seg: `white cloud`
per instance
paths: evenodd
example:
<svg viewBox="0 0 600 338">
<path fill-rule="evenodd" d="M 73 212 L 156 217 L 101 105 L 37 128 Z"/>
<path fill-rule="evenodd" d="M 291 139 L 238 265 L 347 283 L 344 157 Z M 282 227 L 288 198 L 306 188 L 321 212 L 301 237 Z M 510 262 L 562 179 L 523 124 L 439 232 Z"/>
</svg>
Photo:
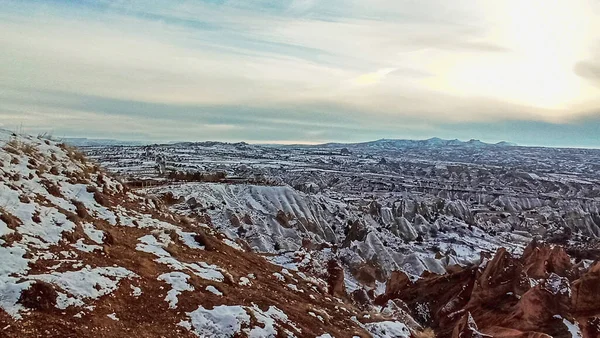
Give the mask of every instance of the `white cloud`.
<svg viewBox="0 0 600 338">
<path fill-rule="evenodd" d="M 380 82 L 388 75 L 393 72 L 397 70 L 397 68 L 385 68 L 372 73 L 367 73 L 353 79 L 353 83 L 357 85 L 372 85 L 376 84 Z"/>
<path fill-rule="evenodd" d="M 52 91 L 135 102 L 157 103 L 178 106 L 244 106 L 277 111 L 269 118 L 261 117 L 262 121 L 276 121 L 292 110 L 318 110 L 331 116 L 347 110 L 345 122 L 361 126 L 365 121 L 415 119 L 438 123 L 527 119 L 560 122 L 572 120 L 600 106 L 600 88 L 573 73 L 576 62 L 591 59 L 587 53 L 595 38 L 591 32 L 598 31 L 598 12 L 590 11 L 587 2 L 576 1 L 550 7 L 534 1 L 528 8 L 522 2 L 472 1 L 439 1 L 361 0 L 338 1 L 296 0 L 281 3 L 230 1 L 223 5 L 195 2 L 147 1 L 101 2 L 108 7 L 100 11 L 89 7 L 10 3 L 0 17 L 0 65 L 0 86 L 4 92 L 0 106 L 0 115 L 6 124 L 26 120 L 41 126 L 62 121 L 61 107 L 69 107 L 70 102 L 52 100 Z M 70 107 L 71 124 L 87 122 L 90 118 L 109 130 L 115 125 L 101 123 L 101 112 Z M 27 118 L 11 112 L 31 110 L 27 100 L 35 99 L 42 91 L 49 97 Z M 139 121 L 139 116 L 120 117 L 131 126 Z M 548 35 L 543 22 L 559 22 Z M 212 123 L 212 130 L 231 127 L 230 123 Z M 300 123 L 299 117 L 290 117 L 286 120 Z M 159 123 L 147 124 L 158 132 Z M 524 10 L 519 17 L 512 9 Z"/>
</svg>

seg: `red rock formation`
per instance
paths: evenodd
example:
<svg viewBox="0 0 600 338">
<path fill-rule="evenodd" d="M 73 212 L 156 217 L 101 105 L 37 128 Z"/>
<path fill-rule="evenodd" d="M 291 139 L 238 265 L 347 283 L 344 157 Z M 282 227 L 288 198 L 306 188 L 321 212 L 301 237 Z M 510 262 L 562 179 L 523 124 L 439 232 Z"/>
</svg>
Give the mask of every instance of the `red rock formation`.
<svg viewBox="0 0 600 338">
<path fill-rule="evenodd" d="M 536 241 L 532 241 L 525 250 L 523 254 L 522 259 L 525 271 L 530 278 L 546 278 L 551 273 L 555 273 L 560 276 L 566 277 L 571 274 L 573 266 L 569 256 L 563 247 L 558 245 L 552 246 L 540 246 Z"/>
<path fill-rule="evenodd" d="M 600 262 L 596 262 L 581 278 L 573 282 L 572 293 L 572 307 L 574 312 L 578 315 L 583 315 L 600 314 Z"/>
<path fill-rule="evenodd" d="M 452 338 L 477 338 L 492 337 L 482 333 L 478 331 L 477 325 L 471 314 L 472 313 L 466 313 L 460 320 L 454 328 L 452 335 Z"/>
<path fill-rule="evenodd" d="M 484 256 L 480 267 L 452 267 L 446 275 L 425 274 L 413 284 L 404 273 L 393 273 L 387 285 L 386 293 L 377 299 L 376 303 L 381 305 L 390 300 L 401 300 L 412 309 L 412 315 L 420 324 L 432 327 L 436 332 L 437 337 L 446 338 L 483 337 L 487 336 L 499 338 L 571 338 L 571 332 L 579 330 L 584 338 L 600 338 L 600 261 L 586 270 L 582 264 L 573 265 L 569 256 L 561 246 L 532 243 L 527 248 L 521 258 L 514 257 L 504 249 L 500 249 L 489 262 Z M 425 305 L 429 316 L 422 316 Z"/>
<path fill-rule="evenodd" d="M 329 289 L 330 294 L 336 297 L 342 298 L 347 296 L 345 288 L 344 277 L 344 271 L 337 261 L 331 259 L 328 263 L 328 268 L 327 270 L 329 275 L 328 279 Z"/>
</svg>

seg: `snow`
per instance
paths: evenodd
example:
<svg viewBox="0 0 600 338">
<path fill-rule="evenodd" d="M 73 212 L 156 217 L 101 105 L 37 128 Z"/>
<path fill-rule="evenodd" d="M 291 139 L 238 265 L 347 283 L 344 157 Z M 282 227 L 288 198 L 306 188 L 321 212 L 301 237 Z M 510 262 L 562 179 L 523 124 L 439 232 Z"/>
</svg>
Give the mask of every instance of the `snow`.
<svg viewBox="0 0 600 338">
<path fill-rule="evenodd" d="M 1 219 L 0 222 L 0 237 L 1 237 L 10 233 L 14 232 L 12 229 L 8 228 L 8 227 Z"/>
<path fill-rule="evenodd" d="M 302 330 L 289 320 L 288 316 L 281 310 L 274 306 L 270 306 L 266 311 L 261 310 L 255 303 L 250 306 L 233 306 L 221 305 L 209 310 L 201 306 L 194 312 L 187 313 L 191 321 L 182 321 L 178 325 L 184 327 L 193 332 L 200 337 L 233 337 L 235 334 L 243 332 L 250 338 L 277 337 L 280 329 L 285 333 L 287 337 L 295 337 L 295 334 L 285 329 L 279 328 L 279 323 L 283 323 L 291 327 L 297 334 L 301 334 Z M 250 323 L 251 314 L 255 318 L 258 325 L 251 327 Z"/>
<path fill-rule="evenodd" d="M 221 305 L 209 310 L 201 306 L 196 310 L 187 314 L 190 318 L 192 331 L 200 337 L 205 337 L 226 338 L 233 337 L 235 333 L 240 332 L 242 325 L 248 325 L 250 321 L 250 317 L 242 306 L 233 306 Z"/>
<path fill-rule="evenodd" d="M 98 244 L 103 244 L 104 242 L 104 233 L 100 230 L 95 229 L 94 226 L 88 223 L 84 223 L 82 226 L 84 232 L 88 238 Z"/>
<path fill-rule="evenodd" d="M 233 241 L 227 238 L 225 238 L 221 241 L 227 245 L 239 251 L 245 251 L 240 245 Z"/>
<path fill-rule="evenodd" d="M 138 239 L 141 243 L 136 245 L 136 250 L 144 252 L 151 253 L 159 257 L 167 257 L 171 255 L 163 248 L 163 244 L 159 242 L 153 235 L 146 235 Z"/>
<path fill-rule="evenodd" d="M 293 284 L 287 284 L 286 286 L 290 289 L 296 292 L 304 293 L 304 290 L 302 290 L 297 287 L 297 285 Z"/>
<path fill-rule="evenodd" d="M 250 309 L 253 313 L 256 320 L 264 327 L 255 327 L 250 330 L 248 334 L 248 338 L 252 338 L 275 337 L 277 334 L 277 328 L 276 321 L 280 321 L 285 323 L 289 322 L 286 314 L 281 310 L 274 306 L 270 306 L 267 311 L 262 311 L 258 306 L 254 305 Z"/>
<path fill-rule="evenodd" d="M 23 310 L 23 306 L 17 303 L 22 291 L 29 288 L 31 282 L 26 282 L 18 283 L 16 278 L 6 277 L 0 277 L 0 306 L 7 313 L 15 319 L 20 319 L 21 315 L 18 313 Z"/>
<path fill-rule="evenodd" d="M 212 293 L 218 296 L 222 296 L 224 294 L 215 287 L 211 285 L 210 285 L 205 288 L 206 290 L 207 291 Z"/>
<path fill-rule="evenodd" d="M 543 285 L 543 289 L 549 292 L 554 295 L 565 295 L 570 297 L 571 293 L 570 283 L 568 279 L 564 277 L 561 277 L 554 273 L 551 273 L 549 277 L 544 281 Z"/>
<path fill-rule="evenodd" d="M 142 243 L 138 243 L 136 247 L 137 250 L 153 254 L 158 257 L 156 261 L 162 264 L 168 265 L 172 270 L 191 270 L 196 275 L 201 278 L 218 282 L 224 281 L 224 277 L 223 274 L 224 270 L 215 265 L 208 264 L 204 262 L 190 263 L 181 262 L 170 256 L 172 255 L 163 248 L 166 247 L 166 242 L 170 240 L 168 236 L 164 233 L 159 233 L 160 241 L 153 235 L 147 235 L 137 239 Z"/>
<path fill-rule="evenodd" d="M 57 295 L 57 300 L 56 307 L 59 309 L 65 309 L 71 306 L 81 307 L 85 305 L 85 304 L 81 299 L 73 298 L 75 297 L 70 297 L 67 295 L 61 292 L 57 292 L 58 296 Z"/>
<path fill-rule="evenodd" d="M 240 280 L 240 282 L 238 284 L 241 286 L 250 286 L 252 284 L 249 279 L 250 278 L 245 277 L 241 277 Z"/>
<path fill-rule="evenodd" d="M 32 204 L 29 209 L 29 205 L 24 205 L 28 208 L 21 208 L 21 210 L 30 209 L 26 212 L 30 218 L 26 218 L 22 214 L 20 218 L 23 224 L 16 229 L 25 237 L 27 242 L 31 243 L 33 246 L 46 249 L 53 245 L 58 244 L 62 237 L 62 232 L 69 232 L 75 230 L 75 224 L 67 219 L 67 217 L 56 209 L 43 206 L 34 207 Z M 39 212 L 41 221 L 39 224 L 31 220 L 35 209 Z"/>
<path fill-rule="evenodd" d="M 78 299 L 86 299 L 84 298 L 96 299 L 100 297 L 111 293 L 116 290 L 121 279 L 128 278 L 137 277 L 136 274 L 122 267 L 102 267 L 92 268 L 88 266 L 78 271 L 57 272 L 53 272 L 49 274 L 37 275 L 30 275 L 29 278 L 38 280 L 57 285 Z"/>
<path fill-rule="evenodd" d="M 189 270 L 199 277 L 204 279 L 213 281 L 218 282 L 223 282 L 224 278 L 223 274 L 224 270 L 215 265 L 208 264 L 204 262 L 190 263 L 183 263 L 171 257 L 163 257 L 156 260 L 157 262 L 168 265 L 171 268 L 175 270 Z"/>
<path fill-rule="evenodd" d="M 102 251 L 103 248 L 101 246 L 95 245 L 91 245 L 83 243 L 84 240 L 83 239 L 79 239 L 76 243 L 72 245 L 72 246 L 81 251 L 90 253 L 91 252 L 95 251 L 93 250 L 98 250 Z"/>
<path fill-rule="evenodd" d="M 572 323 L 566 319 L 563 318 L 562 322 L 567 328 L 572 338 L 582 338 L 583 336 L 579 327 L 578 323 Z"/>
<path fill-rule="evenodd" d="M 394 321 L 382 321 L 384 322 L 369 323 L 364 325 L 365 329 L 370 332 L 373 336 L 373 338 L 410 338 L 411 336 L 410 330 L 402 323 Z"/>
<path fill-rule="evenodd" d="M 194 291 L 194 287 L 187 282 L 190 276 L 184 273 L 180 272 L 169 272 L 171 273 L 166 273 L 159 276 L 158 280 L 164 281 L 171 285 L 171 290 L 169 290 L 165 299 L 169 304 L 169 308 L 173 309 L 177 307 L 178 300 L 177 296 L 184 291 Z"/>
<path fill-rule="evenodd" d="M 130 288 L 132 289 L 132 296 L 137 297 L 139 297 L 142 293 L 142 292 L 141 288 L 131 285 L 130 284 Z"/>
<path fill-rule="evenodd" d="M 206 248 L 198 243 L 194 238 L 195 235 L 196 237 L 196 233 L 192 233 L 188 232 L 178 231 L 177 233 L 186 246 L 193 249 L 198 249 L 203 250 Z"/>
<path fill-rule="evenodd" d="M 112 314 L 108 314 L 107 317 L 115 321 L 119 321 L 119 319 L 116 315 L 115 313 L 110 313 Z"/>
</svg>

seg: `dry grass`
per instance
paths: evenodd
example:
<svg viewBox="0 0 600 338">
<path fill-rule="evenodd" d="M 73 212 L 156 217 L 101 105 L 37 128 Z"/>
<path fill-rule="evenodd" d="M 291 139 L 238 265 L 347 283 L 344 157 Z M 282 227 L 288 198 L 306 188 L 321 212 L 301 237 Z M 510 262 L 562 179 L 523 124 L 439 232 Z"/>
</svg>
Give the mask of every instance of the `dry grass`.
<svg viewBox="0 0 600 338">
<path fill-rule="evenodd" d="M 4 208 L 0 207 L 0 220 L 4 222 L 8 227 L 9 228 L 15 230 L 20 224 L 21 226 L 21 221 L 16 217 L 6 211 Z"/>
<path fill-rule="evenodd" d="M 20 141 L 16 138 L 13 138 L 4 145 L 3 149 L 6 151 L 15 155 L 19 155 L 24 154 L 31 156 L 35 156 L 39 153 L 36 145 Z"/>
<path fill-rule="evenodd" d="M 85 165 L 88 162 L 86 156 L 80 151 L 76 148 L 72 146 L 68 145 L 64 143 L 62 143 L 58 146 L 65 151 L 70 159 L 74 161 L 79 162 Z"/>
<path fill-rule="evenodd" d="M 412 337 L 413 338 L 435 338 L 436 336 L 434 331 L 430 328 L 427 328 L 422 331 L 418 332 L 413 332 Z"/>
</svg>

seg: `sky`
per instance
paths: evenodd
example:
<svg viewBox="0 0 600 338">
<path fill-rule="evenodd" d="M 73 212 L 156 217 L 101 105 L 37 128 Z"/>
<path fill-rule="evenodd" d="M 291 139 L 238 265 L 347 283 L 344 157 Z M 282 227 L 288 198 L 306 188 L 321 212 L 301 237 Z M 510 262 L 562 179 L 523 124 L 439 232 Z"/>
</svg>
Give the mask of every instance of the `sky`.
<svg viewBox="0 0 600 338">
<path fill-rule="evenodd" d="M 49 133 L 60 136 L 152 141 L 244 141 L 254 143 L 292 143 L 355 142 L 385 138 L 424 139 L 433 137 L 494 142 L 505 140 L 524 145 L 566 146 L 600 148 L 600 0 L 477 0 L 222 0 L 190 1 L 178 0 L 14 1 L 0 0 L 0 127 L 33 133 Z"/>
</svg>

